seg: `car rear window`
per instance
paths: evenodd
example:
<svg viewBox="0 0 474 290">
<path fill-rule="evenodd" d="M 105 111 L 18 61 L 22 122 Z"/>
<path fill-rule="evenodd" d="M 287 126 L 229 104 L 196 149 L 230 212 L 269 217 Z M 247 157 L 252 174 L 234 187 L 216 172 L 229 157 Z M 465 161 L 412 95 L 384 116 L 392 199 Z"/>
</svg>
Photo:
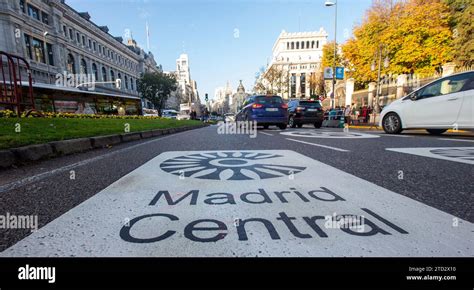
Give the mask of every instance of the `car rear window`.
<svg viewBox="0 0 474 290">
<path fill-rule="evenodd" d="M 255 102 L 257 103 L 264 104 L 278 104 L 283 103 L 281 97 L 277 96 L 259 96 L 255 98 Z"/>
<path fill-rule="evenodd" d="M 298 104 L 301 106 L 312 108 L 321 108 L 321 106 L 319 102 L 315 101 L 314 102 L 308 101 L 302 101 Z"/>
</svg>

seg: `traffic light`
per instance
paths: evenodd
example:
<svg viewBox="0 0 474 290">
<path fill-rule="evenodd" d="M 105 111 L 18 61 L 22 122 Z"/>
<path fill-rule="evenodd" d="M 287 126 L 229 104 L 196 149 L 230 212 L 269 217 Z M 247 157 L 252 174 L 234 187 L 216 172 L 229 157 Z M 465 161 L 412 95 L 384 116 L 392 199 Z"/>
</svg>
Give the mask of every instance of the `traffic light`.
<svg viewBox="0 0 474 290">
<path fill-rule="evenodd" d="M 208 102 L 209 98 L 208 99 L 208 95 L 206 92 L 205 97 L 205 101 Z"/>
<path fill-rule="evenodd" d="M 117 89 L 121 89 L 121 79 L 116 79 L 115 82 L 115 86 Z"/>
</svg>

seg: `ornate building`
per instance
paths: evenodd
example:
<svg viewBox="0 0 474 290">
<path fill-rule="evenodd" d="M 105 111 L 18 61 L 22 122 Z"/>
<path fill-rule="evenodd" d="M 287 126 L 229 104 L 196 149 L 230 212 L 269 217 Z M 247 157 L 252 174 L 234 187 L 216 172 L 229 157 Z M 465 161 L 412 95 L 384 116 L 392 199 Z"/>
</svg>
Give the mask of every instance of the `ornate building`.
<svg viewBox="0 0 474 290">
<path fill-rule="evenodd" d="M 123 43 L 122 37 L 115 37 L 110 34 L 107 26 L 100 26 L 91 21 L 91 17 L 88 12 L 79 12 L 66 4 L 65 0 L 10 0 L 0 2 L 0 29 L 2 33 L 2 40 L 0 44 L 0 50 L 12 54 L 22 56 L 29 61 L 35 83 L 55 84 L 55 80 L 58 74 L 82 74 L 93 75 L 97 82 L 110 82 L 120 78 L 122 84 L 121 89 L 117 89 L 113 84 L 98 84 L 94 90 L 100 92 L 138 97 L 137 80 L 142 72 L 159 70 L 151 53 L 145 53 L 132 39 L 128 40 L 128 44 Z"/>
<path fill-rule="evenodd" d="M 323 47 L 327 42 L 327 32 L 322 28 L 318 31 L 289 33 L 283 30 L 274 44 L 272 58 L 271 62 L 262 76 L 265 80 L 265 75 L 273 69 L 282 72 L 281 80 L 276 80 L 279 84 L 284 83 L 279 93 L 285 98 L 307 98 L 311 96 L 310 85 L 309 81 L 313 73 L 320 72 L 323 51 Z"/>
<path fill-rule="evenodd" d="M 236 113 L 242 108 L 243 102 L 244 102 L 246 98 L 250 96 L 250 94 L 246 93 L 245 89 L 242 83 L 242 80 L 240 80 L 236 93 L 233 94 L 231 100 L 230 110 L 232 113 Z"/>
</svg>

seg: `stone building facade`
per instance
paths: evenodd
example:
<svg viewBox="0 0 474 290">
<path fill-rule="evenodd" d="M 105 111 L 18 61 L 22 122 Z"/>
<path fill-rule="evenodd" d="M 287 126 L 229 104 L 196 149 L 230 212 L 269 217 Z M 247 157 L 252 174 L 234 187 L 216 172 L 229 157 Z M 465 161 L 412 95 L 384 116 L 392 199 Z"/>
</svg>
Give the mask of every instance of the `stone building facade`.
<svg viewBox="0 0 474 290">
<path fill-rule="evenodd" d="M 272 54 L 272 59 L 265 72 L 262 76 L 265 77 L 265 74 L 272 68 L 282 71 L 284 75 L 285 88 L 282 88 L 280 93 L 285 99 L 292 98 L 309 98 L 312 93 L 310 87 L 310 80 L 312 75 L 321 70 L 321 66 L 323 51 L 323 47 L 327 42 L 328 33 L 321 27 L 318 31 L 289 33 L 283 30 L 274 44 Z"/>
<path fill-rule="evenodd" d="M 107 26 L 100 26 L 91 21 L 89 13 L 76 11 L 63 0 L 10 0 L 0 2 L 0 31 L 2 38 L 0 45 L 0 50 L 5 52 L 23 57 L 28 60 L 32 71 L 32 76 L 35 83 L 55 84 L 58 74 L 81 74 L 93 75 L 96 82 L 112 82 L 117 79 L 121 79 L 121 88 L 117 89 L 114 84 L 99 84 L 95 85 L 95 91 L 105 93 L 138 97 L 137 80 L 143 72 L 159 70 L 153 55 L 138 47 L 133 39 L 129 39 L 126 45 L 121 37 L 115 37 L 110 34 Z"/>
</svg>

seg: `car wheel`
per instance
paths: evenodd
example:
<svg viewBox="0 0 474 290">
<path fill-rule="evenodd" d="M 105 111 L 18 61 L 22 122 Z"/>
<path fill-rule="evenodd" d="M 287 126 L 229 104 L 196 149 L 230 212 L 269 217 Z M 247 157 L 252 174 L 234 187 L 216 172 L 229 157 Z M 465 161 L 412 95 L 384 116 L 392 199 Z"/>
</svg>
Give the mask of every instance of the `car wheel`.
<svg viewBox="0 0 474 290">
<path fill-rule="evenodd" d="M 314 122 L 314 127 L 318 129 L 321 128 L 322 124 L 322 122 L 316 122 L 315 124 Z"/>
<path fill-rule="evenodd" d="M 288 126 L 292 127 L 290 128 L 294 128 L 296 127 L 296 123 L 295 122 L 294 117 L 290 117 L 288 122 Z"/>
<path fill-rule="evenodd" d="M 298 124 L 298 126 L 297 124 L 298 128 L 302 128 L 303 126 L 303 124 Z"/>
<path fill-rule="evenodd" d="M 269 127 L 269 125 L 264 125 L 263 127 L 264 129 L 268 129 Z"/>
<path fill-rule="evenodd" d="M 447 129 L 426 129 L 426 130 L 429 134 L 436 135 L 440 135 L 447 131 Z"/>
<path fill-rule="evenodd" d="M 280 124 L 282 125 L 278 125 L 279 129 L 284 130 L 287 128 L 287 124 Z"/>
<path fill-rule="evenodd" d="M 395 113 L 388 113 L 383 119 L 382 126 L 384 130 L 387 134 L 398 134 L 403 130 L 400 117 Z"/>
</svg>

